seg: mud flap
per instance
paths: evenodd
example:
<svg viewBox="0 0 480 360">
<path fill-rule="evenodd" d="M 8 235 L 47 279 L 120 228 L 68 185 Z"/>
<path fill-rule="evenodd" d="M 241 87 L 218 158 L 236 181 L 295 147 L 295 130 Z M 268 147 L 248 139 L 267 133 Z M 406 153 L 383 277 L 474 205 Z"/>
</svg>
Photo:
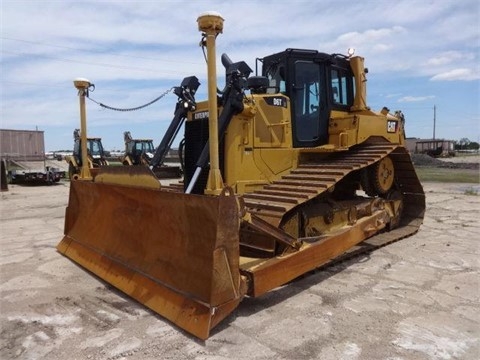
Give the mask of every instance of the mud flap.
<svg viewBox="0 0 480 360">
<path fill-rule="evenodd" d="M 236 308 L 246 292 L 245 279 L 239 275 L 239 232 L 240 220 L 237 202 L 232 190 L 226 190 L 218 197 L 166 192 L 162 190 L 86 181 L 72 181 L 68 206 L 66 210 L 64 237 L 57 247 L 58 251 L 188 332 L 202 339 L 208 338 L 211 329 Z"/>
</svg>

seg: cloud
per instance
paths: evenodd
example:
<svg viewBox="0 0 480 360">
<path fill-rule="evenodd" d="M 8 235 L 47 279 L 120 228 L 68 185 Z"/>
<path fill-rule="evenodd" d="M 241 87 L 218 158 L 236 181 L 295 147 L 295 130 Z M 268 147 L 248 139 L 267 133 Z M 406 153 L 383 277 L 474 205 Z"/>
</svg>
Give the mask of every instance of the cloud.
<svg viewBox="0 0 480 360">
<path fill-rule="evenodd" d="M 393 48 L 393 45 L 384 44 L 380 43 L 373 46 L 372 49 L 376 52 L 384 52 L 388 51 Z"/>
<path fill-rule="evenodd" d="M 405 96 L 397 100 L 397 102 L 420 102 L 428 100 L 433 99 L 436 97 L 432 95 L 428 95 L 430 96 Z"/>
<path fill-rule="evenodd" d="M 458 60 L 465 59 L 465 55 L 461 52 L 457 51 L 448 51 L 439 54 L 436 56 L 431 58 L 427 60 L 427 65 L 431 66 L 435 66 L 446 65 Z M 470 59 L 472 59 L 472 56 L 469 56 Z"/>
<path fill-rule="evenodd" d="M 480 79 L 480 74 L 475 72 L 470 69 L 464 68 L 458 68 L 438 74 L 430 78 L 431 81 L 471 81 Z"/>
<path fill-rule="evenodd" d="M 389 94 L 385 95 L 385 98 L 391 98 L 398 97 L 402 95 L 401 93 L 391 93 L 393 94 Z"/>
<path fill-rule="evenodd" d="M 337 41 L 342 42 L 352 42 L 373 43 L 390 37 L 394 34 L 405 33 L 406 31 L 404 27 L 400 26 L 394 26 L 390 28 L 369 29 L 363 32 L 351 32 L 344 34 L 340 35 L 337 39 Z"/>
</svg>

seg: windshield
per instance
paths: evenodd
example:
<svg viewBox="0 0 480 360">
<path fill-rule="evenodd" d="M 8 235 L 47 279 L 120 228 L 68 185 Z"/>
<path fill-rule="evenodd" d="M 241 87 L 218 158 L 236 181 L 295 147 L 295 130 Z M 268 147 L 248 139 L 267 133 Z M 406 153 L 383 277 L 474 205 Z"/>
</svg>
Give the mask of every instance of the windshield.
<svg viewBox="0 0 480 360">
<path fill-rule="evenodd" d="M 148 152 L 153 153 L 154 151 L 153 141 L 138 141 L 135 145 L 135 149 L 140 152 Z"/>
<path fill-rule="evenodd" d="M 93 156 L 102 156 L 103 154 L 103 148 L 100 140 L 98 139 L 89 139 L 88 142 L 88 149 L 89 153 Z"/>
</svg>

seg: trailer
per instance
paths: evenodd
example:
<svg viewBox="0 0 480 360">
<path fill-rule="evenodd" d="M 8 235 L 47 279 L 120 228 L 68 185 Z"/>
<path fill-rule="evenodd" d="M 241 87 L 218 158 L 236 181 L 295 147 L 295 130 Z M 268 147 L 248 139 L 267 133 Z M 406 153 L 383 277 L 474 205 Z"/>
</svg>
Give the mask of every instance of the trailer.
<svg viewBox="0 0 480 360">
<path fill-rule="evenodd" d="M 60 169 L 48 166 L 46 166 L 42 169 L 16 169 L 8 171 L 8 175 L 7 176 L 10 183 L 14 184 L 31 183 L 35 183 L 39 184 L 43 183 L 49 185 L 59 182 L 61 178 L 63 173 Z"/>
</svg>

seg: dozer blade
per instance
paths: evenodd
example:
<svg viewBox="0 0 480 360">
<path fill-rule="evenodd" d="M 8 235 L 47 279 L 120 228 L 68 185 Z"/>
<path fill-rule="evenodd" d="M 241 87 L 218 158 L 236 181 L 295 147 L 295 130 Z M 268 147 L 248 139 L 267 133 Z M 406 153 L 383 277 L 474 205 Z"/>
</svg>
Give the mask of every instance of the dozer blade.
<svg viewBox="0 0 480 360">
<path fill-rule="evenodd" d="M 210 330 L 236 308 L 246 292 L 246 280 L 239 275 L 239 231 L 240 221 L 237 201 L 232 191 L 225 189 L 221 195 L 215 197 L 166 192 L 159 189 L 123 185 L 97 181 L 102 178 L 100 173 L 94 181 L 71 181 L 69 201 L 66 211 L 64 237 L 57 247 L 58 251 L 188 332 L 202 339 L 208 338 Z"/>
</svg>

